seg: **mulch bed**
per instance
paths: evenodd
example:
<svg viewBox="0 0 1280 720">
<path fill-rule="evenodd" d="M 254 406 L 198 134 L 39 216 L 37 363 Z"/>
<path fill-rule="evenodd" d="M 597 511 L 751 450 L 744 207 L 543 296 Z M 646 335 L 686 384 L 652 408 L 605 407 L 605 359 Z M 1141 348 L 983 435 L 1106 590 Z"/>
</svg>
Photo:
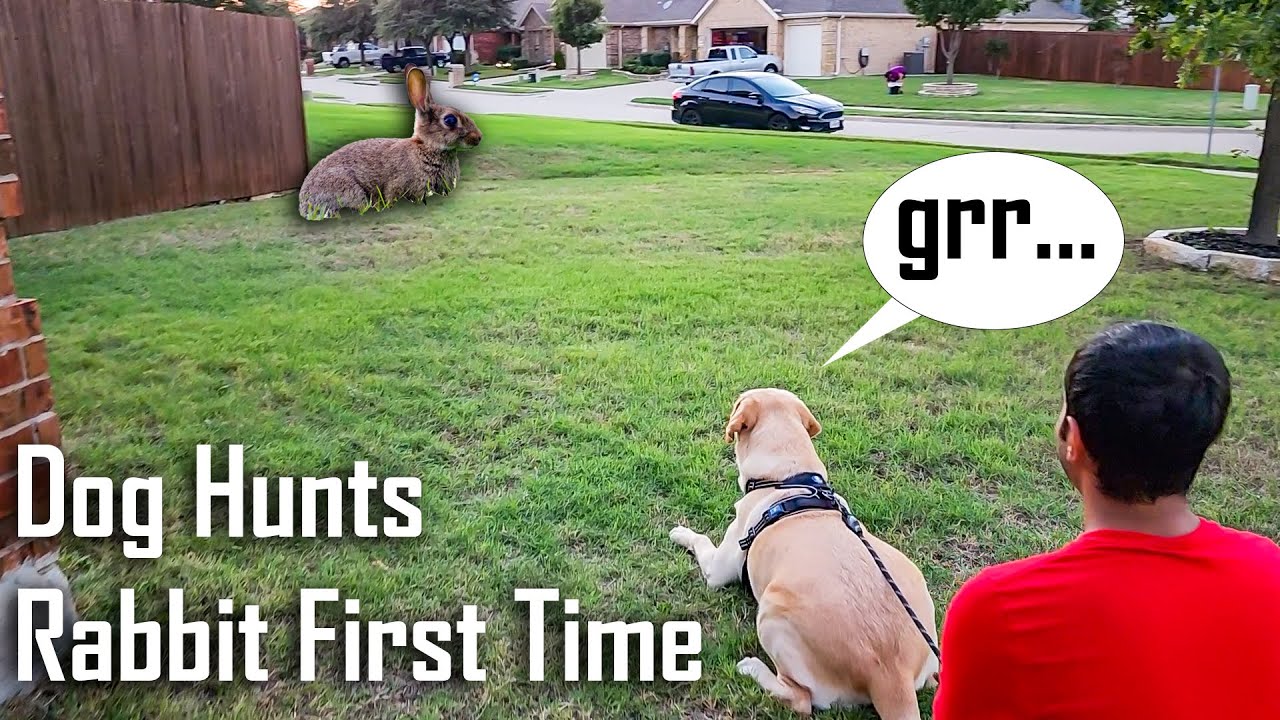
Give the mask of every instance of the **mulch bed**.
<svg viewBox="0 0 1280 720">
<path fill-rule="evenodd" d="M 1204 231 L 1187 232 L 1170 235 L 1168 239 L 1181 243 L 1200 250 L 1208 250 L 1241 254 L 1270 259 L 1280 259 L 1280 245 L 1267 246 L 1246 242 L 1242 233 L 1230 231 L 1212 229 Z"/>
</svg>

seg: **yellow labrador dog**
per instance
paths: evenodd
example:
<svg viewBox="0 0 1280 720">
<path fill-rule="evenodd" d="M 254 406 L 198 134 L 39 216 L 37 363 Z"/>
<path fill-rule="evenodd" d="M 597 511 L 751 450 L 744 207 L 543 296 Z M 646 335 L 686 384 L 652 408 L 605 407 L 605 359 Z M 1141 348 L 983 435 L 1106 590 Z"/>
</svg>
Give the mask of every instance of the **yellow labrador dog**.
<svg viewBox="0 0 1280 720">
<path fill-rule="evenodd" d="M 818 510 L 786 516 L 760 531 L 747 553 L 739 544 L 773 504 L 805 490 L 764 487 L 747 492 L 748 482 L 777 482 L 806 473 L 827 476 L 811 440 L 822 428 L 805 404 L 791 392 L 773 388 L 748 390 L 738 398 L 725 430 L 726 441 L 734 443 L 742 497 L 735 505 L 736 515 L 718 548 L 707 537 L 680 525 L 669 532 L 672 540 L 693 553 L 709 586 L 719 588 L 743 579 L 744 563 L 751 590 L 758 600 L 757 629 L 759 641 L 776 666 L 776 675 L 760 658 L 746 657 L 737 664 L 740 673 L 754 678 L 764 689 L 801 714 L 840 705 L 872 704 L 883 720 L 919 719 L 916 691 L 935 680 L 939 663 L 858 537 L 846 525 L 839 511 Z M 937 637 L 934 606 L 920 570 L 898 550 L 867 533 L 868 538 L 933 639 Z"/>
</svg>

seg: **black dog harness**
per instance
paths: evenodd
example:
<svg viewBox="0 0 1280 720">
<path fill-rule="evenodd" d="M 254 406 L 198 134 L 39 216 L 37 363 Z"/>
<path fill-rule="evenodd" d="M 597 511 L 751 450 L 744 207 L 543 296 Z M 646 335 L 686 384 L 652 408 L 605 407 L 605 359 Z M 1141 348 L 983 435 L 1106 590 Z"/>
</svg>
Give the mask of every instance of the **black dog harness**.
<svg viewBox="0 0 1280 720">
<path fill-rule="evenodd" d="M 747 481 L 745 491 L 749 493 L 759 489 L 804 490 L 802 494 L 793 495 L 774 503 L 767 508 L 760 519 L 739 543 L 744 555 L 742 574 L 743 583 L 751 591 L 745 555 L 759 535 L 768 527 L 790 516 L 811 511 L 840 511 L 844 523 L 861 541 L 934 655 L 940 660 L 940 650 L 917 615 L 887 568 L 866 537 L 862 525 L 821 475 L 814 473 L 800 473 L 778 481 L 751 479 Z"/>
</svg>

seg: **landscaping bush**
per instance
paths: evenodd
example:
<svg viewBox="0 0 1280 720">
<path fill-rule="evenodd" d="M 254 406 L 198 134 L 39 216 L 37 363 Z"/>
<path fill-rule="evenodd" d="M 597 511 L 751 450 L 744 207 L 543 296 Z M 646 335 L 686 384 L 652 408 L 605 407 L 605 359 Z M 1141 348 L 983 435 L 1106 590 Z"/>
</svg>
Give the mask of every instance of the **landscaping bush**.
<svg viewBox="0 0 1280 720">
<path fill-rule="evenodd" d="M 554 53 L 553 59 L 554 65 L 557 70 L 562 70 L 566 68 L 566 62 L 565 55 L 562 50 L 557 49 Z"/>
<path fill-rule="evenodd" d="M 624 62 L 623 69 L 630 73 L 644 75 L 654 75 L 663 72 L 667 66 L 659 66 L 645 65 L 641 64 L 639 58 L 634 58 Z"/>
<path fill-rule="evenodd" d="M 498 48 L 496 52 L 496 57 L 498 61 L 506 62 L 521 57 L 522 53 L 522 47 L 518 45 L 505 45 Z"/>
<path fill-rule="evenodd" d="M 522 57 L 518 57 L 511 61 L 511 67 L 516 70 L 526 69 L 534 65 L 530 60 Z"/>
<path fill-rule="evenodd" d="M 454 50 L 451 54 L 451 63 L 456 64 L 466 64 L 466 51 L 458 50 Z"/>
<path fill-rule="evenodd" d="M 657 74 L 665 70 L 668 64 L 672 62 L 670 53 L 665 51 L 651 53 L 647 52 L 625 60 L 622 66 L 627 71 L 635 74 L 650 75 Z"/>
<path fill-rule="evenodd" d="M 999 38 L 994 38 L 987 40 L 983 51 L 988 60 L 988 71 L 992 73 L 998 78 L 1000 77 L 1001 65 L 1010 55 L 1010 48 L 1009 44 L 1006 40 Z"/>
</svg>

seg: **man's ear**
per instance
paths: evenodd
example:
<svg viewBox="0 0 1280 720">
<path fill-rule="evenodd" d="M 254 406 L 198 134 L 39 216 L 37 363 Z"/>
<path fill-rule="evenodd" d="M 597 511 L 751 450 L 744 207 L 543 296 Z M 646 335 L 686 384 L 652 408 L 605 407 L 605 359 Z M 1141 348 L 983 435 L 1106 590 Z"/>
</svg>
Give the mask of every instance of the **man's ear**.
<svg viewBox="0 0 1280 720">
<path fill-rule="evenodd" d="M 800 414 L 803 424 L 808 434 L 811 438 L 816 436 L 821 432 L 822 428 L 820 424 L 816 418 L 808 408 L 808 407 L 802 404 Z"/>
<path fill-rule="evenodd" d="M 1065 454 L 1064 460 L 1074 464 L 1079 464 L 1083 462 L 1091 462 L 1084 444 L 1078 423 L 1074 417 L 1063 414 L 1058 430 Z"/>
<path fill-rule="evenodd" d="M 742 432 L 754 426 L 758 419 L 759 407 L 759 402 L 756 398 L 749 396 L 744 396 L 739 398 L 735 405 L 725 429 L 725 442 L 734 442 L 734 434 Z"/>
</svg>

